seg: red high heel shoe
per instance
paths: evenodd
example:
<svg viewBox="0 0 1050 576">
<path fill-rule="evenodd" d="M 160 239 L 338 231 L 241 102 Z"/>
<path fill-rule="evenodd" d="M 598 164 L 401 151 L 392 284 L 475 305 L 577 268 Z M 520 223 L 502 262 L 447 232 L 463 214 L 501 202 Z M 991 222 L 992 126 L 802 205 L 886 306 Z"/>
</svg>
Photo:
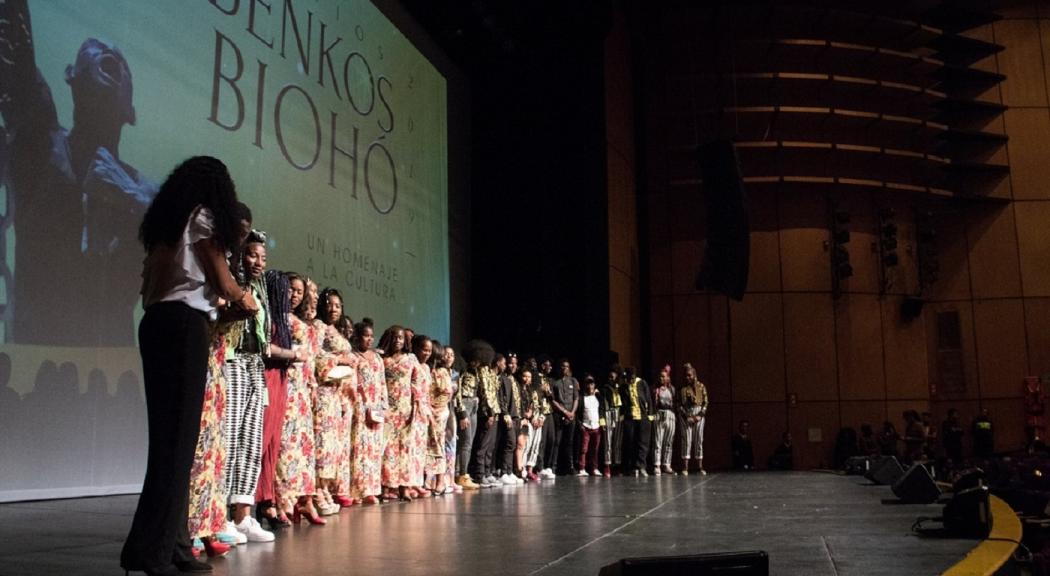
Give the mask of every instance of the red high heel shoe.
<svg viewBox="0 0 1050 576">
<path fill-rule="evenodd" d="M 372 495 L 365 497 L 362 501 L 363 504 L 371 505 L 375 505 L 379 503 L 379 501 L 377 497 L 373 495 Z"/>
<path fill-rule="evenodd" d="M 206 539 L 202 539 L 207 556 L 210 558 L 222 557 L 226 555 L 230 549 L 229 545 L 217 541 L 211 538 Z"/>
<path fill-rule="evenodd" d="M 300 507 L 297 503 L 294 508 L 292 520 L 294 524 L 299 524 L 302 518 L 306 518 L 311 525 L 326 525 L 327 521 L 314 511 L 310 511 Z"/>
<path fill-rule="evenodd" d="M 344 495 L 337 495 L 333 497 L 334 501 L 344 508 L 349 507 L 354 505 L 355 503 L 354 499 Z"/>
</svg>

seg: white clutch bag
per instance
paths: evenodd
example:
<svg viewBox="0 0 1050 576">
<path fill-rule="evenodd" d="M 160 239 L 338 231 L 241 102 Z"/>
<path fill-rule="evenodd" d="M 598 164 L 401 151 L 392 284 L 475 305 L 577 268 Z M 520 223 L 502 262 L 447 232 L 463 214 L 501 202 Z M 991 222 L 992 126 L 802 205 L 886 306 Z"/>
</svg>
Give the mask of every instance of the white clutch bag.
<svg viewBox="0 0 1050 576">
<path fill-rule="evenodd" d="M 346 366 L 340 365 L 331 369 L 327 374 L 327 380 L 331 381 L 335 380 L 338 381 L 350 377 L 353 373 L 353 368 Z"/>
</svg>

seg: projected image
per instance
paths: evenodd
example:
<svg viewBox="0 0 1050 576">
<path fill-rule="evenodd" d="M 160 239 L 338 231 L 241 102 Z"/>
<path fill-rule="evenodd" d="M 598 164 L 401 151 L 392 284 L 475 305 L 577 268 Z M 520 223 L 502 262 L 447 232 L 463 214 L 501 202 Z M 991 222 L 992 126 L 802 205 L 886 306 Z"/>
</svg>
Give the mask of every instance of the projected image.
<svg viewBox="0 0 1050 576">
<path fill-rule="evenodd" d="M 0 358 L 10 359 L 6 382 L 0 377 L 0 414 L 17 414 L 18 435 L 0 435 L 0 498 L 50 497 L 36 490 L 63 489 L 62 495 L 133 490 L 141 485 L 146 435 L 136 332 L 142 313 L 139 292 L 144 251 L 137 238 L 139 223 L 159 184 L 180 161 L 195 155 L 215 156 L 228 166 L 240 199 L 252 209 L 255 227 L 267 232 L 268 268 L 298 273 L 344 294 L 346 314 L 355 320 L 370 316 L 379 325 L 402 324 L 447 342 L 450 326 L 447 79 L 391 20 L 369 0 L 252 2 L 233 0 L 174 2 L 134 0 L 0 0 Z M 42 462 L 67 468 L 42 470 Z M 72 467 L 90 461 L 90 469 Z"/>
<path fill-rule="evenodd" d="M 6 133 L 3 163 L 10 215 L 16 236 L 12 294 L 8 299 L 11 342 L 26 344 L 95 345 L 133 346 L 133 309 L 138 295 L 121 282 L 125 277 L 110 270 L 132 270 L 141 259 L 141 249 L 136 240 L 137 224 L 156 191 L 155 185 L 119 157 L 122 126 L 136 124 L 131 72 L 120 49 L 93 38 L 86 38 L 63 74 L 73 99 L 73 124 L 68 129 L 60 125 L 50 86 L 38 70 L 28 6 L 23 0 L 6 2 L 0 8 L 3 41 L 0 45 L 0 108 Z"/>
</svg>

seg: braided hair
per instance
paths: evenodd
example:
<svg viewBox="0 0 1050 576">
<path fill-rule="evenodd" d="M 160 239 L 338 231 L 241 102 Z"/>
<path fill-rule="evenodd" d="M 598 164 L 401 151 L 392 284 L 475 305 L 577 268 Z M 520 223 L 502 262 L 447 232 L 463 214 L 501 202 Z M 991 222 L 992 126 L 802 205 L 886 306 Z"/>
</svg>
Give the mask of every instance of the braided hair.
<svg viewBox="0 0 1050 576">
<path fill-rule="evenodd" d="M 288 319 L 290 311 L 290 299 L 289 295 L 290 285 L 288 278 L 283 272 L 271 269 L 266 271 L 264 276 L 269 307 L 271 324 L 273 333 L 272 342 L 281 348 L 290 349 L 292 345 L 291 331 Z"/>
</svg>

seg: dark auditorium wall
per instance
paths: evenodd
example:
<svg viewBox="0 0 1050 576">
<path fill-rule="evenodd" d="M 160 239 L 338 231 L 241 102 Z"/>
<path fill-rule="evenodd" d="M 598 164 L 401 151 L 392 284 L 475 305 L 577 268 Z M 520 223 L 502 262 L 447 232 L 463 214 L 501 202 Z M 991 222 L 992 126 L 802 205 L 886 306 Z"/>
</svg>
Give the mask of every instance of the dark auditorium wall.
<svg viewBox="0 0 1050 576">
<path fill-rule="evenodd" d="M 830 260 L 824 244 L 828 238 L 826 198 L 786 187 L 774 191 L 752 190 L 750 198 L 751 258 L 749 290 L 741 303 L 693 288 L 704 245 L 704 216 L 697 186 L 675 182 L 666 162 L 668 125 L 654 120 L 666 116 L 667 94 L 674 92 L 676 64 L 643 45 L 632 48 L 643 60 L 635 82 L 644 84 L 638 173 L 643 255 L 642 307 L 648 320 L 639 334 L 649 369 L 667 362 L 678 368 L 686 360 L 697 366 L 712 398 L 704 444 L 711 467 L 727 467 L 730 433 L 740 419 L 751 419 L 757 460 L 762 464 L 785 429 L 793 432 L 797 467 L 828 467 L 838 428 L 892 420 L 903 433 L 902 410 L 931 410 L 938 425 L 949 407 L 958 407 L 966 424 L 982 406 L 989 408 L 996 427 L 997 449 L 1016 449 L 1023 443 L 1022 377 L 1050 372 L 1050 3 L 1032 3 L 1004 9 L 1003 19 L 967 34 L 1004 45 L 1005 50 L 978 63 L 977 68 L 1004 73 L 1008 79 L 979 98 L 1008 105 L 1008 111 L 984 130 L 1008 134 L 1010 142 L 990 160 L 1010 166 L 1010 175 L 991 193 L 1010 202 L 960 202 L 935 217 L 940 273 L 917 320 L 901 320 L 901 302 L 918 287 L 915 257 L 916 228 L 910 218 L 898 218 L 901 262 L 897 284 L 883 296 L 879 294 L 877 255 L 870 249 L 877 236 L 876 206 L 891 206 L 899 216 L 913 210 L 911 197 L 877 198 L 870 192 L 838 193 L 839 207 L 852 213 L 850 255 L 855 272 L 838 301 L 832 298 Z M 938 352 L 937 313 L 957 310 L 961 329 L 962 382 L 948 374 L 950 361 Z M 631 162 L 617 160 L 630 138 L 613 139 L 631 121 L 609 118 L 610 203 L 636 177 Z M 665 13 L 639 26 L 672 30 L 674 14 Z M 624 241 L 610 230 L 610 268 L 616 267 L 615 247 Z M 616 327 L 634 312 L 613 313 L 613 339 L 623 332 Z M 611 42 L 607 60 L 624 59 L 621 46 Z M 624 93 L 607 86 L 607 102 L 616 102 Z M 629 349 L 631 340 L 623 335 L 622 346 Z"/>
<path fill-rule="evenodd" d="M 639 258 L 638 220 L 636 187 L 637 159 L 635 142 L 636 128 L 633 117 L 635 108 L 630 30 L 623 10 L 616 10 L 605 43 L 605 66 L 606 163 L 608 199 L 608 231 L 609 325 L 610 349 L 618 352 L 620 361 L 624 366 L 637 365 L 641 359 L 641 272 Z"/>
</svg>

